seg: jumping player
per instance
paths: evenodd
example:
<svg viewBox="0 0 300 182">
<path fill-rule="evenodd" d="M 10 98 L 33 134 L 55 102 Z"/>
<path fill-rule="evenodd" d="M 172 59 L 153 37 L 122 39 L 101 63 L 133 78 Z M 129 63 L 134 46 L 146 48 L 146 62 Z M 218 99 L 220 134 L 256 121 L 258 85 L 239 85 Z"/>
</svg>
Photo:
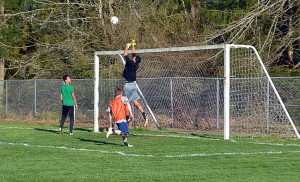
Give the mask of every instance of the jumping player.
<svg viewBox="0 0 300 182">
<path fill-rule="evenodd" d="M 125 79 L 124 91 L 124 95 L 129 99 L 129 102 L 133 102 L 134 104 L 139 110 L 142 114 L 144 119 L 144 127 L 148 127 L 148 117 L 145 112 L 142 106 L 138 101 L 140 98 L 137 92 L 137 86 L 135 82 L 136 80 L 136 73 L 138 69 L 141 58 L 140 56 L 136 55 L 136 47 L 135 49 L 136 44 L 134 39 L 132 39 L 131 43 L 127 43 L 124 52 L 125 63 L 125 67 L 123 72 L 123 76 Z M 128 50 L 131 46 L 132 48 L 132 59 L 129 58 L 128 54 Z M 126 117 L 127 121 L 129 118 L 128 112 L 126 116 Z"/>
</svg>

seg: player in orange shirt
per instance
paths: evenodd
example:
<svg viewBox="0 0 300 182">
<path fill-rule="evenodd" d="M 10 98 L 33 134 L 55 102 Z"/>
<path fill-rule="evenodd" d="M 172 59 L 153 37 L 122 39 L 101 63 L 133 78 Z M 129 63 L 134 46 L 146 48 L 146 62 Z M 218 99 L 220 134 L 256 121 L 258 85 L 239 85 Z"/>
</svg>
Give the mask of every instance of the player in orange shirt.
<svg viewBox="0 0 300 182">
<path fill-rule="evenodd" d="M 130 115 L 129 116 L 131 121 L 133 121 L 133 116 L 130 103 L 129 102 L 127 97 L 123 96 L 122 97 L 123 92 L 121 88 L 117 87 L 115 89 L 115 93 L 116 97 L 113 101 L 112 100 L 108 109 L 110 116 L 110 121 L 112 117 L 114 122 L 118 126 L 118 130 L 113 129 L 115 128 L 110 127 L 107 133 L 106 137 L 108 138 L 111 134 L 115 133 L 121 136 L 122 136 L 125 148 L 126 147 L 131 147 L 134 145 L 130 145 L 128 141 L 129 131 L 128 125 L 126 119 L 126 112 L 127 110 Z M 111 120 L 110 123 L 112 123 Z"/>
</svg>

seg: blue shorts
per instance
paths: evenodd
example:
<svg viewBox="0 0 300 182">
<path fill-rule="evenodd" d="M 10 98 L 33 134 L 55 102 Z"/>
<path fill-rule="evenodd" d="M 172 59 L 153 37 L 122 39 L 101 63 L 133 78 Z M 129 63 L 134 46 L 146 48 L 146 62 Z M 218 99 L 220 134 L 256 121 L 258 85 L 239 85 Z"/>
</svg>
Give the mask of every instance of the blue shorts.
<svg viewBox="0 0 300 182">
<path fill-rule="evenodd" d="M 126 96 L 128 98 L 129 102 L 133 102 L 139 100 L 140 98 L 137 92 L 137 87 L 135 82 L 131 82 L 129 83 L 125 83 L 124 88 L 124 96 Z"/>
<path fill-rule="evenodd" d="M 127 122 L 123 121 L 125 122 L 116 123 L 116 125 L 117 125 L 119 130 L 123 132 L 128 133 L 129 130 Z"/>
</svg>

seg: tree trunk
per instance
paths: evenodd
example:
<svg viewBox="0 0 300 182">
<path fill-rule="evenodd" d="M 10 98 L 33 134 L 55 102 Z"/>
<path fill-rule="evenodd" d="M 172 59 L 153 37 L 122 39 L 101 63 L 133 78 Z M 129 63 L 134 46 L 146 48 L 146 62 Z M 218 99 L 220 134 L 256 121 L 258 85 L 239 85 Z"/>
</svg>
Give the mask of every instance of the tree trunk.
<svg viewBox="0 0 300 182">
<path fill-rule="evenodd" d="M 0 57 L 0 80 L 4 80 L 4 74 L 5 76 L 4 71 L 4 58 Z M 0 14 L 3 15 L 4 13 L 4 2 L 0 2 Z M 2 96 L 1 93 L 2 93 L 1 91 L 3 87 L 0 87 L 0 97 Z M 0 99 L 1 101 L 1 97 Z"/>
<path fill-rule="evenodd" d="M 5 59 L 1 57 L 0 58 L 0 80 L 4 80 L 5 72 L 4 65 L 4 61 Z"/>
<path fill-rule="evenodd" d="M 192 21 L 195 27 L 199 27 L 197 26 L 200 25 L 200 14 L 201 0 L 196 0 L 192 3 L 191 4 L 191 13 Z"/>
<path fill-rule="evenodd" d="M 288 23 L 288 38 L 291 38 L 292 36 L 292 8 L 290 2 L 290 0 L 287 0 L 287 5 L 288 11 L 287 9 Z M 294 61 L 293 59 L 294 55 L 293 43 L 291 40 L 288 46 L 288 58 L 291 64 L 292 63 L 293 65 Z"/>
<path fill-rule="evenodd" d="M 0 14 L 4 14 L 4 2 L 0 2 Z"/>
<path fill-rule="evenodd" d="M 5 72 L 4 65 L 4 61 L 5 59 L 0 56 L 0 110 L 2 110 L 4 98 L 4 83 L 3 79 L 4 81 Z M 0 13 L 1 15 L 4 14 L 4 2 L 0 2 Z"/>
<path fill-rule="evenodd" d="M 99 0 L 99 7 L 98 5 L 99 11 L 99 17 L 101 21 L 101 24 L 104 28 L 105 23 L 104 22 L 103 7 L 103 1 L 101 0 Z"/>
<path fill-rule="evenodd" d="M 114 5 L 114 0 L 109 0 L 109 14 L 111 19 L 112 15 L 113 17 L 115 13 L 114 14 L 114 9 L 115 3 Z M 114 24 L 111 23 L 112 29 L 114 33 L 115 30 L 115 28 Z"/>
</svg>

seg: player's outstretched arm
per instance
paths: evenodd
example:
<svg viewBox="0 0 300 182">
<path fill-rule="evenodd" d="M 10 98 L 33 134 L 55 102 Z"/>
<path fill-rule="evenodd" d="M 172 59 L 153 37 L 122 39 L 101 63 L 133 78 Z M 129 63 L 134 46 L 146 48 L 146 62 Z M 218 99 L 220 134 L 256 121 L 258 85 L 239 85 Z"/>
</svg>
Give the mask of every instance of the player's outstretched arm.
<svg viewBox="0 0 300 182">
<path fill-rule="evenodd" d="M 136 47 L 135 39 L 132 39 L 130 45 L 131 43 L 132 49 L 132 53 L 136 53 L 136 49 L 135 45 Z"/>
<path fill-rule="evenodd" d="M 128 54 L 128 50 L 131 45 L 131 43 L 127 43 L 125 47 L 124 54 L 124 56 L 127 56 Z"/>
</svg>

